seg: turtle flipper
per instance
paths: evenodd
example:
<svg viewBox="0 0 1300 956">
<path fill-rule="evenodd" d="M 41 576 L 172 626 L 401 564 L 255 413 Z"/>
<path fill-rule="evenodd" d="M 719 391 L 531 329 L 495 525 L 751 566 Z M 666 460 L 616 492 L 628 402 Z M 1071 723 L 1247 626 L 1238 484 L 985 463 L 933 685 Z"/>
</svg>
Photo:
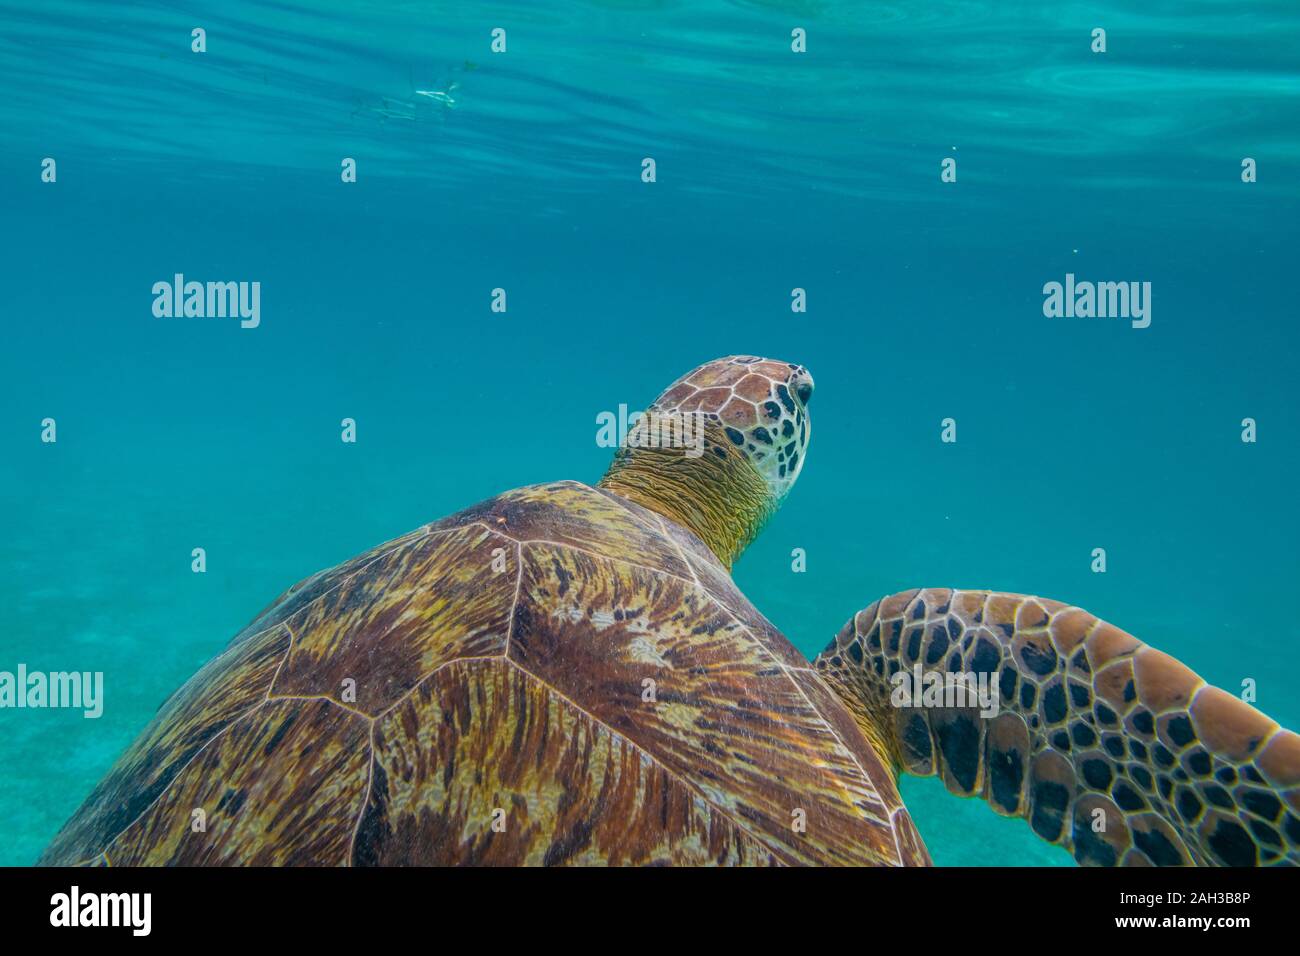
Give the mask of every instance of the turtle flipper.
<svg viewBox="0 0 1300 956">
<path fill-rule="evenodd" d="M 1070 849 L 1080 863 L 1090 865 L 1300 865 L 1300 738 L 1228 692 L 1209 685 L 1180 662 L 1078 608 L 1042 598 L 994 592 L 936 589 L 905 592 L 884 598 L 858 613 L 814 662 L 898 767 L 919 775 L 939 774 L 952 793 L 984 797 L 1001 815 L 1026 817 L 1039 836 Z M 989 695 L 981 702 L 938 696 L 943 674 L 974 673 Z M 917 674 L 923 677 L 916 705 L 904 705 Z"/>
</svg>

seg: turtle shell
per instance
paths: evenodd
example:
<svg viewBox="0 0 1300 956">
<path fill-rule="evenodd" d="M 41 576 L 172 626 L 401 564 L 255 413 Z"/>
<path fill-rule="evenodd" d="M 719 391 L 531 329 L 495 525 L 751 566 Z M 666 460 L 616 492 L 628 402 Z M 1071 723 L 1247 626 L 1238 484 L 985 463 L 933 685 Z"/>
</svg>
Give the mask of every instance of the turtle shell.
<svg viewBox="0 0 1300 956">
<path fill-rule="evenodd" d="M 173 695 L 50 845 L 41 861 L 48 864 L 678 864 L 919 863 L 929 861 L 888 772 L 844 706 L 795 648 L 741 596 L 722 566 L 693 534 L 617 496 L 572 481 L 514 490 L 405 536 L 292 587 Z"/>
</svg>

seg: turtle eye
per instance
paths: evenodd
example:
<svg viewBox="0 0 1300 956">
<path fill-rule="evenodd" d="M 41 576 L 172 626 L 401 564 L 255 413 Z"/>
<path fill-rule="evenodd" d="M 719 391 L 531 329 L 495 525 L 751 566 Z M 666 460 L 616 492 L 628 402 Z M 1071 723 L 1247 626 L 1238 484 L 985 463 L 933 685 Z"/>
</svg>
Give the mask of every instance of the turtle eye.
<svg viewBox="0 0 1300 956">
<path fill-rule="evenodd" d="M 812 384 L 808 382 L 804 382 L 796 387 L 796 394 L 798 398 L 803 405 L 807 406 L 810 401 L 813 390 Z"/>
</svg>

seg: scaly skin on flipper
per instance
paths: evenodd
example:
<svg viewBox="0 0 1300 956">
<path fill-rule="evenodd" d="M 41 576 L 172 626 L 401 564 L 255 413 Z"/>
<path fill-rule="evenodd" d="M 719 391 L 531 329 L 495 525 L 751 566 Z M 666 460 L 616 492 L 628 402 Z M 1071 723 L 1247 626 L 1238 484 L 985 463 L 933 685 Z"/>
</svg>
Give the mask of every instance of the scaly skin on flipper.
<svg viewBox="0 0 1300 956">
<path fill-rule="evenodd" d="M 1042 598 L 992 592 L 937 589 L 899 593 L 876 602 L 855 616 L 814 663 L 855 712 L 859 722 L 879 728 L 885 751 L 900 768 L 922 775 L 940 774 L 950 792 L 985 797 L 999 814 L 1026 817 L 1040 837 L 1071 849 L 1079 863 L 1094 865 L 1300 865 L 1300 738 L 1237 698 L 1206 683 L 1181 663 L 1080 609 Z M 990 674 L 999 697 L 999 714 L 983 719 L 975 708 L 892 707 L 890 678 L 901 670 L 911 673 L 919 661 L 923 670 Z"/>
</svg>

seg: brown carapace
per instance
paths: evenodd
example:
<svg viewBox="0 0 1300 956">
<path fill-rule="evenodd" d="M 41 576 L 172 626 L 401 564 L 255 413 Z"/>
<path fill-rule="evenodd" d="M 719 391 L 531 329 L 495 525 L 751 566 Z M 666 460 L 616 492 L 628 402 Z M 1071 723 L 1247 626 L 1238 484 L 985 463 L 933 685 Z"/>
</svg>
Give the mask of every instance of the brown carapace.
<svg viewBox="0 0 1300 956">
<path fill-rule="evenodd" d="M 812 665 L 736 590 L 728 568 L 793 483 L 806 453 L 812 379 L 799 365 L 731 356 L 703 366 L 672 385 L 652 408 L 701 412 L 706 422 L 702 455 L 671 447 L 624 448 L 598 487 L 565 481 L 511 491 L 416 531 L 292 587 L 170 698 L 46 850 L 42 863 L 103 865 L 698 864 L 925 864 L 930 858 L 894 786 L 898 770 L 942 774 L 951 790 L 985 796 L 1000 813 L 1026 815 L 1039 835 L 1072 848 L 1081 863 L 1296 863 L 1300 760 L 1297 738 L 1174 662 L 1076 609 L 1035 598 L 955 591 L 908 592 L 868 607 Z M 996 675 L 1000 712 L 988 718 L 942 703 L 893 707 L 894 675 L 920 669 Z"/>
</svg>

